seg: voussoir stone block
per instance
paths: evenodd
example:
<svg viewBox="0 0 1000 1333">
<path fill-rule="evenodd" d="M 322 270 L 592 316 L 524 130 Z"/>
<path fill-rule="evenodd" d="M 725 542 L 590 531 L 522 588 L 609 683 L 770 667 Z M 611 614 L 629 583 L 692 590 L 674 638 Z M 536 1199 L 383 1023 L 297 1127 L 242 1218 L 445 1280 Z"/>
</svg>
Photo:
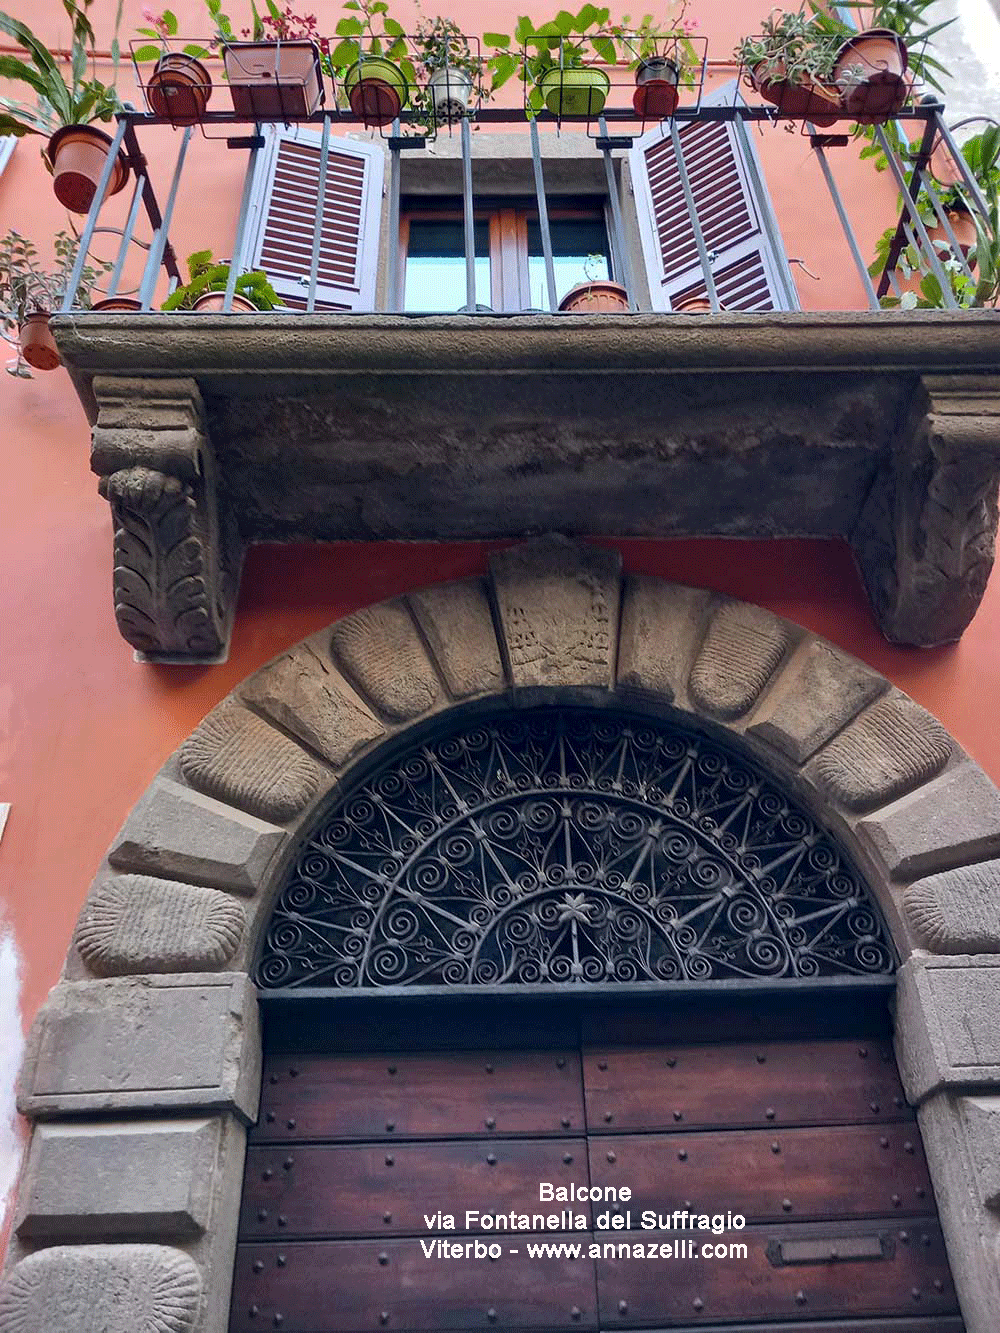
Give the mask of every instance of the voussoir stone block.
<svg viewBox="0 0 1000 1333">
<path fill-rule="evenodd" d="M 379 711 L 391 719 L 402 721 L 417 717 L 435 707 L 441 695 L 440 682 L 421 641 L 412 617 L 404 602 L 392 601 L 361 610 L 339 622 L 332 631 L 333 655 L 346 674 Z"/>
<path fill-rule="evenodd" d="M 316 645 L 305 642 L 256 673 L 241 689 L 242 696 L 338 768 L 347 763 L 358 751 L 384 734 L 385 728 Z"/>
<path fill-rule="evenodd" d="M 551 535 L 494 553 L 490 561 L 495 598 L 512 681 L 515 686 L 613 686 L 619 613 L 621 557 L 615 552 Z"/>
<path fill-rule="evenodd" d="M 1000 854 L 1000 792 L 981 769 L 969 761 L 950 767 L 937 778 L 859 822 L 857 830 L 894 878 L 907 879 Z"/>
<path fill-rule="evenodd" d="M 190 1119 L 161 1119 L 103 1122 L 40 1123 L 35 1130 L 20 1192 L 14 1230 L 22 1240 L 37 1241 L 154 1238 L 174 1236 L 193 1237 L 202 1234 L 209 1225 L 214 1176 L 223 1122 L 221 1117 Z"/>
<path fill-rule="evenodd" d="M 224 967 L 233 956 L 241 940 L 246 918 L 239 902 L 216 889 L 199 887 L 142 875 L 125 874 L 99 880 L 87 899 L 76 933 L 76 947 L 91 970 L 101 976 L 148 973 L 218 970 Z"/>
<path fill-rule="evenodd" d="M 110 864 L 117 869 L 163 875 L 251 895 L 261 886 L 286 836 L 283 829 L 165 777 L 156 778 L 132 813 L 109 853 Z"/>
<path fill-rule="evenodd" d="M 25 1257 L 12 1269 L 0 1294 L 0 1333 L 112 1333 L 186 1333 L 193 1329 L 198 1312 L 202 1286 L 199 1269 L 187 1254 L 167 1246 L 141 1245 L 52 1246 Z"/>
<path fill-rule="evenodd" d="M 266 819 L 284 822 L 295 817 L 321 790 L 330 785 L 331 776 L 300 747 L 262 719 L 234 703 L 224 702 L 210 713 L 180 747 L 180 764 L 184 777 L 196 789 Z"/>
<path fill-rule="evenodd" d="M 255 1118 L 259 1097 L 261 1046 L 256 994 L 247 976 L 241 972 L 185 975 L 158 975 L 60 983 L 50 993 L 29 1032 L 19 1088 L 19 1108 L 28 1117 L 41 1118 L 70 1114 L 118 1113 L 134 1110 L 168 1113 L 176 1109 L 231 1110 L 247 1123 Z"/>
<path fill-rule="evenodd" d="M 942 956 L 915 954 L 901 968 L 898 975 L 896 1027 L 900 1074 L 910 1102 L 917 1104 L 934 1092 L 945 1089 L 1000 1093 L 1000 955 Z"/>
<path fill-rule="evenodd" d="M 707 591 L 669 583 L 643 576 L 629 576 L 626 582 L 621 614 L 618 660 L 618 684 L 625 688 L 673 701 L 687 675 L 694 648 L 711 596 Z"/>
<path fill-rule="evenodd" d="M 408 594 L 408 601 L 439 667 L 452 698 L 461 699 L 500 692 L 506 684 L 490 608 L 483 582 L 477 578 L 430 586 Z"/>
<path fill-rule="evenodd" d="M 865 811 L 887 803 L 929 781 L 945 767 L 953 751 L 951 738 L 939 722 L 905 695 L 894 693 L 875 703 L 829 743 L 813 762 L 815 776 L 833 799 L 852 811 Z"/>
<path fill-rule="evenodd" d="M 829 644 L 813 639 L 783 673 L 749 730 L 801 765 L 887 687 L 885 679 Z"/>
<path fill-rule="evenodd" d="M 903 900 L 904 914 L 916 937 L 932 951 L 943 953 L 981 953 L 1000 952 L 1000 859 L 959 867 L 924 878 L 906 889 Z"/>
<path fill-rule="evenodd" d="M 698 653 L 689 679 L 689 691 L 692 699 L 701 711 L 726 720 L 732 720 L 745 714 L 755 702 L 783 657 L 790 641 L 789 631 L 784 622 L 766 610 L 743 603 L 727 602 L 715 612 Z"/>
</svg>

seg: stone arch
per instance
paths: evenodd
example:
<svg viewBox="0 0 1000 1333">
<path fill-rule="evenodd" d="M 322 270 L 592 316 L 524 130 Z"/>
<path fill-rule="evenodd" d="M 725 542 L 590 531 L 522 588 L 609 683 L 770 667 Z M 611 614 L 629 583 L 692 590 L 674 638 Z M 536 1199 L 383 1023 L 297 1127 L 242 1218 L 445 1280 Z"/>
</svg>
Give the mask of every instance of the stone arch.
<svg viewBox="0 0 1000 1333">
<path fill-rule="evenodd" d="M 20 1089 L 20 1108 L 37 1123 L 17 1210 L 9 1280 L 0 1297 L 0 1333 L 33 1327 L 39 1290 L 60 1291 L 60 1308 L 44 1312 L 52 1333 L 116 1333 L 143 1326 L 218 1333 L 225 1329 L 246 1125 L 256 1115 L 261 1051 L 255 996 L 246 974 L 290 857 L 319 812 L 368 754 L 439 715 L 493 699 L 526 705 L 549 701 L 621 701 L 682 719 L 746 752 L 810 808 L 848 851 L 880 903 L 901 959 L 896 1044 L 908 1096 L 918 1105 L 968 1330 L 975 1333 L 1000 1326 L 1000 862 L 1000 793 L 936 720 L 876 673 L 830 644 L 767 611 L 702 590 L 623 574 L 617 553 L 551 536 L 495 553 L 488 578 L 435 585 L 356 613 L 297 645 L 253 675 L 212 711 L 165 765 L 118 835 L 84 905 L 64 973 L 32 1028 Z M 85 1297 L 99 1277 L 128 1293 L 112 1313 Z M 179 1299 L 174 1274 L 196 1272 Z"/>
</svg>

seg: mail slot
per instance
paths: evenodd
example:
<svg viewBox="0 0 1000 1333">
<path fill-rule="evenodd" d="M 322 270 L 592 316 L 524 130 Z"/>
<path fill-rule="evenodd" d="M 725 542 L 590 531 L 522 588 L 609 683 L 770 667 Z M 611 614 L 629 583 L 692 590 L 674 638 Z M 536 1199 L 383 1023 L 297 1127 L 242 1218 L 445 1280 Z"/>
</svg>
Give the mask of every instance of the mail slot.
<svg viewBox="0 0 1000 1333">
<path fill-rule="evenodd" d="M 894 1242 L 891 1236 L 874 1235 L 870 1236 L 850 1236 L 773 1241 L 767 1245 L 767 1256 L 772 1265 L 777 1267 L 799 1264 L 833 1263 L 843 1261 L 892 1259 L 894 1255 Z"/>
</svg>

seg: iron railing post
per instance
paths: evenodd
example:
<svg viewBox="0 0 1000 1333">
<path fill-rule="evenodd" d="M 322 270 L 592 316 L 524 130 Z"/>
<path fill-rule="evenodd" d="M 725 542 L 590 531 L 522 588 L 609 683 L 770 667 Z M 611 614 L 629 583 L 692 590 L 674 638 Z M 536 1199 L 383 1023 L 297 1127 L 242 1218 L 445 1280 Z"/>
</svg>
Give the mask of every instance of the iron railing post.
<svg viewBox="0 0 1000 1333">
<path fill-rule="evenodd" d="M 136 177 L 134 192 L 118 252 L 107 291 L 109 299 L 117 294 L 138 217 L 139 210 L 143 202 L 143 196 L 146 180 L 145 174 L 141 174 Z"/>
<path fill-rule="evenodd" d="M 193 133 L 193 126 L 187 126 L 183 133 L 165 209 L 152 241 L 140 289 L 139 296 L 142 310 L 147 312 L 150 308 L 157 278 L 166 245 L 187 150 Z"/>
<path fill-rule="evenodd" d="M 814 144 L 814 151 L 820 164 L 828 190 L 833 202 L 856 268 L 864 289 L 870 310 L 880 311 L 880 303 L 845 208 L 842 197 L 825 155 L 825 150 L 818 144 Z M 815 133 L 815 127 L 809 125 L 810 132 Z"/>
<path fill-rule="evenodd" d="M 949 152 L 959 170 L 964 185 L 969 192 L 976 207 L 985 221 L 989 222 L 989 209 L 981 189 L 943 118 L 942 112 L 939 108 L 935 113 L 935 127 L 946 144 Z"/>
<path fill-rule="evenodd" d="M 309 282 L 306 306 L 307 313 L 314 313 L 315 309 L 323 226 L 328 167 L 330 128 L 330 114 L 324 114 L 321 138 L 319 180 L 312 241 Z"/>
<path fill-rule="evenodd" d="M 237 280 L 243 265 L 244 252 L 253 181 L 259 149 L 255 146 L 249 152 L 244 178 L 236 231 L 223 304 L 223 313 L 231 313 Z M 261 125 L 257 122 L 254 129 L 254 140 L 261 136 Z M 320 198 L 320 209 L 322 206 L 322 192 Z"/>
<path fill-rule="evenodd" d="M 625 230 L 620 197 L 614 171 L 614 166 L 608 141 L 609 137 L 605 115 L 599 117 L 599 127 L 603 142 L 600 150 L 603 158 L 612 218 L 612 231 L 613 249 L 621 267 L 621 280 L 626 292 L 627 301 L 630 310 L 637 310 L 631 262 L 625 240 Z"/>
<path fill-rule="evenodd" d="M 475 313 L 477 304 L 476 285 L 475 225 L 471 151 L 471 134 L 468 117 L 463 116 L 461 123 L 461 143 L 463 178 L 463 207 L 466 278 L 466 300 L 469 313 Z"/>
<path fill-rule="evenodd" d="M 530 120 L 530 131 L 536 199 L 545 268 L 547 291 L 550 311 L 554 313 L 558 311 L 558 296 L 555 277 L 553 252 L 543 175 L 543 168 L 536 117 L 532 116 Z"/>
<path fill-rule="evenodd" d="M 398 118 L 393 122 L 390 143 L 390 168 L 388 210 L 388 246 L 387 307 L 390 312 L 398 312 L 403 305 L 399 270 L 400 252 L 400 236 L 401 154 L 398 142 L 400 131 L 400 122 Z"/>
<path fill-rule="evenodd" d="M 920 179 L 923 168 L 919 161 L 915 166 L 912 179 L 908 185 L 899 159 L 880 125 L 874 125 L 874 131 L 901 193 L 905 210 L 909 215 L 915 231 L 941 289 L 945 306 L 950 309 L 959 308 L 951 287 L 950 277 L 944 269 L 931 242 L 915 201 L 920 187 Z M 910 192 L 915 183 L 916 189 Z"/>
</svg>

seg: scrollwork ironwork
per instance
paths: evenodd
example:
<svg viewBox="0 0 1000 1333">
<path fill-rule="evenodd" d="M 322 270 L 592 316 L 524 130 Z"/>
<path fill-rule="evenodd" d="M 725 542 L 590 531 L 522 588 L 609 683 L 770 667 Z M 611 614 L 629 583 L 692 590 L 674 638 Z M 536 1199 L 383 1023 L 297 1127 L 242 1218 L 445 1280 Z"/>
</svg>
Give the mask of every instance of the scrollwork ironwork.
<svg viewBox="0 0 1000 1333">
<path fill-rule="evenodd" d="M 491 717 L 422 743 L 388 763 L 338 801 L 301 853 L 271 919 L 256 977 L 263 988 L 314 986 L 375 988 L 421 985 L 607 984 L 749 978 L 800 978 L 891 973 L 895 963 L 884 924 L 867 890 L 826 833 L 751 763 L 703 737 L 656 720 L 582 709 L 539 709 Z"/>
</svg>

